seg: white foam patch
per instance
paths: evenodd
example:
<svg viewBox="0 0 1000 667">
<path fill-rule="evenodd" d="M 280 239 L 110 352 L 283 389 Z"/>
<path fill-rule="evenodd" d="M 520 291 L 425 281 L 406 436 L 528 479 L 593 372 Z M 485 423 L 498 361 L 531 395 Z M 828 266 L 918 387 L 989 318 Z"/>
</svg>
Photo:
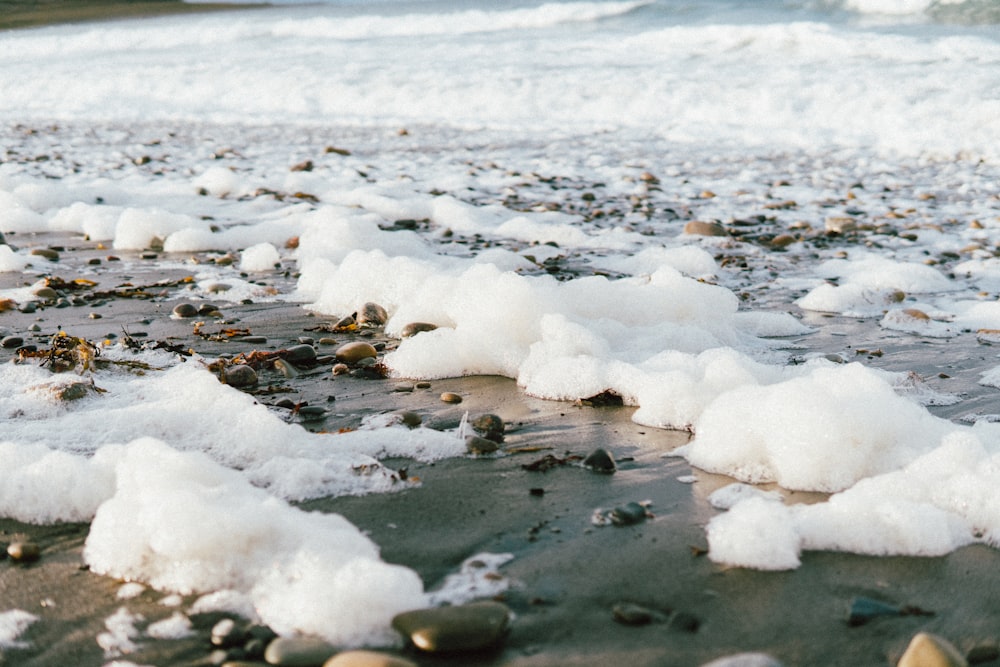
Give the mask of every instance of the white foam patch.
<svg viewBox="0 0 1000 667">
<path fill-rule="evenodd" d="M 15 609 L 0 612 L 0 650 L 7 649 L 26 648 L 28 644 L 19 640 L 20 636 L 34 623 L 40 619 L 36 616 L 26 611 Z"/>
<path fill-rule="evenodd" d="M 136 625 L 145 619 L 139 614 L 134 614 L 125 607 L 120 607 L 117 611 L 105 620 L 105 631 L 97 635 L 96 639 L 97 643 L 104 652 L 105 658 L 114 658 L 132 653 L 140 649 L 137 641 L 141 634 Z"/>
<path fill-rule="evenodd" d="M 881 376 L 857 363 L 817 368 L 808 375 L 765 386 L 743 386 L 718 396 L 695 423 L 696 438 L 681 451 L 691 463 L 705 470 L 727 474 L 748 483 L 778 482 L 783 488 L 832 492 L 845 489 L 864 478 L 897 469 L 917 456 L 934 448 L 944 434 L 953 428 L 947 421 L 933 417 L 915 403 L 897 395 Z"/>
<path fill-rule="evenodd" d="M 241 254 L 240 267 L 243 271 L 250 272 L 266 272 L 275 271 L 276 265 L 280 265 L 280 256 L 278 250 L 271 243 L 260 243 L 248 247 L 243 250 Z"/>
<path fill-rule="evenodd" d="M 179 612 L 176 612 L 169 617 L 153 623 L 146 627 L 145 634 L 151 638 L 172 640 L 187 638 L 195 634 L 192 628 L 192 623 L 188 617 Z"/>
<path fill-rule="evenodd" d="M 381 562 L 376 545 L 339 515 L 302 512 L 251 484 L 238 472 L 224 468 L 199 453 L 181 453 L 149 438 L 131 443 L 117 468 L 117 491 L 96 514 L 83 554 L 92 571 L 111 576 L 146 581 L 155 588 L 186 593 L 231 589 L 248 593 L 263 621 L 282 634 L 296 633 L 317 634 L 341 646 L 389 640 L 388 622 L 396 613 L 423 605 L 423 584 L 413 571 Z"/>
</svg>

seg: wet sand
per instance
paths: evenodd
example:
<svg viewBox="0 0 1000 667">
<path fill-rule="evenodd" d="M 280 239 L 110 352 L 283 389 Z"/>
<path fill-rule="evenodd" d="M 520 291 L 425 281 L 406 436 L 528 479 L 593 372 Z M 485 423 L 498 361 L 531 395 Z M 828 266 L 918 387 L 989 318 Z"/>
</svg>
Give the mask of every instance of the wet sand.
<svg viewBox="0 0 1000 667">
<path fill-rule="evenodd" d="M 254 6 L 220 3 L 189 4 L 179 0 L 0 0 L 0 30 L 34 27 L 58 23 L 73 23 L 117 19 L 159 16 L 188 13 L 244 9 Z"/>
<path fill-rule="evenodd" d="M 731 479 L 691 469 L 682 459 L 662 456 L 688 439 L 688 433 L 645 428 L 630 421 L 632 409 L 544 401 L 525 396 L 509 378 L 475 377 L 439 380 L 407 394 L 393 391 L 399 380 L 334 377 L 324 367 L 291 379 L 266 370 L 255 396 L 269 406 L 284 397 L 330 407 L 329 417 L 302 426 L 327 431 L 357 426 L 364 415 L 404 409 L 418 413 L 429 427 L 454 428 L 464 412 L 498 414 L 507 426 L 503 457 L 457 458 L 432 464 L 393 459 L 386 463 L 422 480 L 422 485 L 393 494 L 320 499 L 301 504 L 304 509 L 340 513 L 370 535 L 387 561 L 413 567 L 431 590 L 470 556 L 484 552 L 513 554 L 513 559 L 499 570 L 512 585 L 501 597 L 516 614 L 509 636 L 494 653 L 437 657 L 397 651 L 422 665 L 700 665 L 719 656 L 761 650 L 789 665 L 893 665 L 914 633 L 925 629 L 948 638 L 963 651 L 997 642 L 1000 610 L 995 604 L 1000 552 L 976 545 L 939 558 L 877 558 L 834 553 L 806 553 L 798 571 L 771 573 L 721 567 L 705 558 L 704 526 L 715 512 L 705 498 Z M 87 572 L 80 556 L 89 525 L 32 526 L 4 519 L 0 524 L 0 543 L 28 537 L 42 546 L 41 560 L 28 566 L 0 560 L 0 592 L 5 608 L 26 610 L 41 617 L 23 636 L 30 648 L 4 651 L 5 664 L 98 666 L 108 662 L 95 640 L 107 618 L 123 605 L 153 623 L 176 611 L 159 603 L 165 594 L 150 590 L 127 602 L 115 598 L 121 582 Z M 122 331 L 192 348 L 208 357 L 254 349 L 237 341 L 215 342 L 193 335 L 191 323 L 168 317 L 182 287 L 176 286 L 154 299 L 119 298 L 99 307 L 48 308 L 32 314 L 4 312 L 3 327 L 42 347 L 58 328 L 95 341 Z M 985 349 L 881 335 L 874 324 L 845 319 L 835 322 L 860 345 L 880 341 L 883 354 L 869 362 L 886 367 L 916 366 L 936 344 L 935 369 L 949 369 L 955 390 L 967 390 L 966 412 L 976 400 L 974 369 Z M 224 316 L 269 341 L 259 349 L 283 349 L 329 318 L 314 317 L 293 303 L 222 304 Z M 207 665 L 210 627 L 219 616 L 195 617 L 196 636 L 179 640 L 141 639 L 139 651 L 123 657 L 140 665 Z M 108 252 L 80 238 L 21 234 L 7 241 L 22 247 L 47 246 L 61 249 L 56 275 L 69 277 L 94 258 L 105 262 Z M 932 611 L 934 615 L 881 618 L 858 628 L 846 624 L 848 605 L 858 595 Z M 619 462 L 615 475 L 597 474 L 575 465 L 556 466 L 543 473 L 523 467 L 547 455 L 568 459 L 598 447 L 609 449 Z M 654 516 L 636 525 L 596 527 L 590 522 L 594 510 L 647 500 Z M 158 262 L 123 253 L 133 284 L 178 280 L 183 274 L 158 268 Z M 615 621 L 611 607 L 622 602 L 638 604 L 659 615 L 656 622 L 636 627 Z M 106 261 L 95 290 L 118 285 L 122 271 Z M 291 279 L 278 272 L 261 279 L 280 290 L 289 289 Z M 30 276 L 1 274 L 2 288 L 33 281 Z M 459 406 L 442 403 L 442 391 L 455 391 L 465 398 Z M 823 496 L 791 493 L 789 501 L 811 502 Z M 376 330 L 374 340 L 396 345 Z M 337 334 L 339 344 L 358 333 Z M 185 610 L 196 597 L 189 595 L 179 609 Z M 3 349 L 0 363 L 15 353 Z M 259 388 L 283 386 L 281 393 Z"/>
</svg>

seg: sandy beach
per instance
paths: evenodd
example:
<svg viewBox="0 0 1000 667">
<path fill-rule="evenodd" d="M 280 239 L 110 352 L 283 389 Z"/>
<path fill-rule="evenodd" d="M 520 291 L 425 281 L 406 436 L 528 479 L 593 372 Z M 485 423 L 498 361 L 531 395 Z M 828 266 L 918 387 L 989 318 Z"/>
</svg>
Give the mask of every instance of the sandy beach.
<svg viewBox="0 0 1000 667">
<path fill-rule="evenodd" d="M 721 656 L 762 651 L 788 665 L 894 665 L 915 632 L 931 631 L 978 655 L 994 655 L 1000 614 L 993 603 L 1000 553 L 977 545 L 940 558 L 869 557 L 823 552 L 805 554 L 799 570 L 775 573 L 721 567 L 706 559 L 704 526 L 714 513 L 706 496 L 733 480 L 702 472 L 664 454 L 688 440 L 688 433 L 640 427 L 630 420 L 633 409 L 544 401 L 526 396 L 507 378 L 471 377 L 432 381 L 427 387 L 398 391 L 399 380 L 332 376 L 327 364 L 288 379 L 273 369 L 261 371 L 261 382 L 249 391 L 279 414 L 289 414 L 278 402 L 282 398 L 327 408 L 326 418 L 301 423 L 307 429 L 329 431 L 356 428 L 365 416 L 407 410 L 420 415 L 425 425 L 453 430 L 464 414 L 498 414 L 507 426 L 501 456 L 457 458 L 431 464 L 389 459 L 386 463 L 422 483 L 396 493 L 303 502 L 303 510 L 340 513 L 372 537 L 386 561 L 410 566 L 433 589 L 471 553 L 509 553 L 514 558 L 498 571 L 510 588 L 498 596 L 516 615 L 509 635 L 494 652 L 444 656 L 422 655 L 413 648 L 397 653 L 421 665 L 602 665 L 623 661 L 636 665 L 701 665 Z M 5 652 L 6 664 L 35 666 L 70 663 L 94 667 L 108 663 L 95 639 L 122 601 L 116 594 L 123 582 L 89 573 L 80 558 L 88 524 L 36 526 L 3 520 L 2 542 L 30 539 L 41 547 L 41 560 L 28 564 L 0 561 L 0 587 L 6 604 L 41 617 L 22 637 L 31 648 Z M 169 317 L 178 295 L 183 296 L 183 273 L 158 269 L 156 257 L 115 253 L 141 267 L 128 273 L 133 285 L 165 285 L 156 298 L 114 298 L 99 307 L 48 308 L 30 315 L 11 310 L 3 314 L 4 329 L 43 349 L 59 329 L 94 342 L 127 331 L 138 339 L 189 348 L 206 357 L 286 349 L 326 322 L 292 304 L 225 304 L 221 311 L 232 325 L 267 338 L 266 344 L 208 340 L 194 333 L 193 322 Z M 193 615 L 194 636 L 175 640 L 143 639 L 128 659 L 139 665 L 209 665 L 209 633 L 220 614 Z M 40 235 L 7 239 L 15 245 L 58 249 L 59 263 L 53 276 L 67 276 L 97 260 L 107 268 L 94 292 L 114 288 L 121 279 L 107 250 L 77 238 Z M 877 618 L 857 628 L 847 623 L 850 604 L 859 597 L 921 609 L 929 614 Z M 595 526 L 592 514 L 631 502 L 647 502 L 651 516 L 634 525 Z M 178 607 L 163 606 L 164 594 L 148 589 L 127 605 L 149 623 L 168 618 Z M 977 351 L 949 348 L 942 363 L 970 393 Z M 617 458 L 618 472 L 603 475 L 581 468 L 578 460 L 600 446 Z M 919 367 L 920 349 L 894 348 L 881 342 L 886 367 Z M 635 626 L 616 621 L 613 609 L 631 603 L 653 613 L 652 622 Z M 377 332 L 331 334 L 339 345 L 354 339 L 399 344 Z M 280 290 L 289 288 L 288 278 L 277 272 L 259 281 Z M 879 334 L 846 319 L 860 342 Z M 821 494 L 791 493 L 788 502 L 815 502 Z M 444 404 L 439 396 L 448 390 L 464 397 L 460 405 Z M 1 276 L 5 288 L 23 280 L 9 273 Z M 184 609 L 198 596 L 186 596 L 174 602 Z M 538 466 L 547 455 L 562 463 Z M 334 347 L 316 345 L 321 357 Z"/>
</svg>

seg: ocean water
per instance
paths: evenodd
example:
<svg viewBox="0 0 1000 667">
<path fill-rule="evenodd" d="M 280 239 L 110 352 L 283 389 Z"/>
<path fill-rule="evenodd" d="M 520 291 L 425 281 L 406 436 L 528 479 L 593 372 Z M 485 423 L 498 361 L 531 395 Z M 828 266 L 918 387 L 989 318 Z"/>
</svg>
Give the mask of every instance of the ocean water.
<svg viewBox="0 0 1000 667">
<path fill-rule="evenodd" d="M 0 34 L 0 229 L 18 249 L 0 246 L 0 268 L 31 283 L 57 268 L 27 253 L 50 232 L 80 234 L 125 254 L 162 244 L 164 267 L 182 267 L 189 252 L 226 249 L 242 256 L 236 267 L 201 266 L 189 298 L 284 299 L 332 319 L 375 300 L 389 310 L 388 333 L 420 320 L 440 327 L 406 340 L 384 360 L 398 377 L 422 378 L 499 373 L 533 396 L 571 401 L 610 390 L 621 396 L 642 425 L 691 430 L 693 441 L 672 454 L 741 482 L 831 493 L 829 501 L 803 506 L 751 493 L 708 523 L 709 556 L 720 563 L 765 569 L 795 568 L 804 549 L 831 549 L 873 554 L 938 555 L 977 541 L 1000 546 L 1000 430 L 985 413 L 957 423 L 933 414 L 927 407 L 962 403 L 933 377 L 878 370 L 837 340 L 848 317 L 895 344 L 925 340 L 971 345 L 1000 331 L 1000 13 L 996 2 L 939 0 L 510 2 L 386 1 L 286 4 L 214 14 L 48 27 Z M 34 522 L 94 519 L 85 555 L 92 570 L 174 591 L 203 592 L 258 614 L 284 633 L 309 632 L 348 644 L 383 644 L 393 613 L 430 602 L 415 572 L 380 561 L 377 546 L 343 519 L 301 513 L 287 501 L 394 488 L 377 458 L 404 455 L 431 461 L 464 453 L 460 434 L 377 426 L 342 435 L 334 455 L 321 436 L 288 424 L 197 367 L 160 353 L 146 360 L 162 372 L 100 379 L 109 393 L 66 406 L 53 398 L 65 380 L 28 364 L 3 367 L 0 511 Z M 278 295 L 258 293 L 242 273 L 268 275 L 277 259 L 299 272 L 293 289 Z M 983 364 L 983 385 L 996 386 L 996 360 Z M 18 303 L 31 299 L 31 286 L 2 294 Z M 219 280 L 235 286 L 221 296 L 211 289 Z M 386 231 L 404 218 L 416 229 Z M 358 465 L 381 472 L 360 478 Z"/>
</svg>

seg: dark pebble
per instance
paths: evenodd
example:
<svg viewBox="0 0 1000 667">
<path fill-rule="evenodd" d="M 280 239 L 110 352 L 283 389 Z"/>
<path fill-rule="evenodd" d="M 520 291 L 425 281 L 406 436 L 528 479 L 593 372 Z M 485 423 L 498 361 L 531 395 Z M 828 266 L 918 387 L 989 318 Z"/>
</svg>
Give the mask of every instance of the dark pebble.
<svg viewBox="0 0 1000 667">
<path fill-rule="evenodd" d="M 254 385 L 258 382 L 257 373 L 250 366 L 243 364 L 228 367 L 225 371 L 225 377 L 226 383 L 234 387 L 245 387 Z"/>
<path fill-rule="evenodd" d="M 624 505 L 616 507 L 610 512 L 610 519 L 616 525 L 631 525 L 639 523 L 645 520 L 647 516 L 645 507 L 636 502 L 630 502 Z"/>
<path fill-rule="evenodd" d="M 315 362 L 317 356 L 315 348 L 310 344 L 298 344 L 287 349 L 284 358 L 288 361 L 297 364 L 310 364 Z"/>
<path fill-rule="evenodd" d="M 6 550 L 8 556 L 15 562 L 24 563 L 33 562 L 39 560 L 41 552 L 39 545 L 33 542 L 27 541 L 19 541 L 9 544 Z"/>
<path fill-rule="evenodd" d="M 268 339 L 264 336 L 256 335 L 251 335 L 249 336 L 245 336 L 239 339 L 242 343 L 261 344 L 266 343 Z"/>
<path fill-rule="evenodd" d="M 388 319 L 387 311 L 379 304 L 369 302 L 364 304 L 357 317 L 357 323 L 370 326 L 381 326 L 385 324 Z"/>
<path fill-rule="evenodd" d="M 851 603 L 847 622 L 849 626 L 855 627 L 865 624 L 876 617 L 883 616 L 896 616 L 901 614 L 901 610 L 899 607 L 866 597 L 856 597 Z"/>
<path fill-rule="evenodd" d="M 400 338 L 406 338 L 411 337 L 419 333 L 424 332 L 432 331 L 436 329 L 438 325 L 422 322 L 413 322 L 404 326 L 400 333 Z"/>
<path fill-rule="evenodd" d="M 422 417 L 417 413 L 410 411 L 402 411 L 398 413 L 402 424 L 412 429 L 421 425 L 422 421 Z"/>
<path fill-rule="evenodd" d="M 685 612 L 676 612 L 670 621 L 670 626 L 675 629 L 690 633 L 697 632 L 701 624 L 701 620 L 692 614 Z"/>
<path fill-rule="evenodd" d="M 499 602 L 487 601 L 455 606 L 416 610 L 399 614 L 392 619 L 392 626 L 419 649 L 429 652 L 446 652 L 479 650 L 494 646 L 507 632 L 510 619 L 510 610 Z"/>
<path fill-rule="evenodd" d="M 473 435 L 466 437 L 466 443 L 467 449 L 470 453 L 479 455 L 497 452 L 498 446 L 495 441 Z"/>
<path fill-rule="evenodd" d="M 602 448 L 598 448 L 591 452 L 582 462 L 583 466 L 595 472 L 608 474 L 616 472 L 616 466 L 614 458 L 608 451 Z"/>
<path fill-rule="evenodd" d="M 637 626 L 642 625 L 647 625 L 653 621 L 654 615 L 652 611 L 642 606 L 631 603 L 618 603 L 612 607 L 612 616 L 615 621 L 625 625 Z"/>
<path fill-rule="evenodd" d="M 0 344 L 3 348 L 10 349 L 17 348 L 23 345 L 24 341 L 22 337 L 10 335 L 0 339 Z"/>
<path fill-rule="evenodd" d="M 544 496 L 545 492 L 544 488 L 538 487 L 533 488 L 529 489 L 529 495 L 539 497 Z"/>
</svg>

